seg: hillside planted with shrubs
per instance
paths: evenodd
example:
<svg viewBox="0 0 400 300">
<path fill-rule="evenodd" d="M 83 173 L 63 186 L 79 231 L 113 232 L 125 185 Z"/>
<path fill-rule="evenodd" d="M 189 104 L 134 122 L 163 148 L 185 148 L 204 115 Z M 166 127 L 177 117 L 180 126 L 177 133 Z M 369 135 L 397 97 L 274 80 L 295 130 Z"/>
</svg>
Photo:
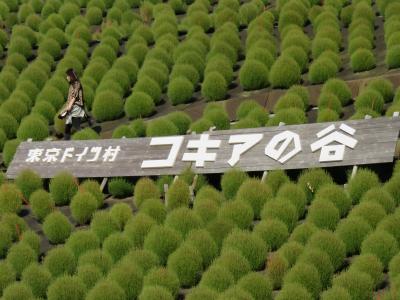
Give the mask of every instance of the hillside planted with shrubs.
<svg viewBox="0 0 400 300">
<path fill-rule="evenodd" d="M 383 182 L 374 171 L 364 168 L 349 176 L 345 185 L 336 183 L 331 174 L 322 169 L 304 170 L 298 174 L 271 170 L 263 180 L 256 174 L 247 174 L 238 169 L 227 171 L 216 185 L 215 178 L 201 175 L 193 186 L 194 174 L 186 169 L 175 180 L 171 177 L 129 179 L 117 178 L 110 180 L 103 191 L 96 180 L 79 180 L 64 172 L 58 174 L 49 181 L 42 181 L 33 171 L 25 170 L 13 181 L 4 180 L 0 188 L 0 293 L 4 299 L 21 299 L 27 295 L 49 299 L 58 299 L 73 295 L 77 299 L 152 299 L 159 296 L 168 299 L 202 299 L 210 297 L 228 299 L 242 295 L 247 299 L 290 299 L 294 292 L 308 299 L 327 299 L 339 295 L 345 299 L 370 299 L 380 294 L 391 300 L 398 287 L 400 237 L 397 230 L 400 223 L 398 186 L 400 180 L 397 161 L 392 176 Z M 239 108 L 238 115 L 242 117 L 258 107 L 253 102 Z M 170 186 L 165 194 L 164 184 Z"/>
</svg>

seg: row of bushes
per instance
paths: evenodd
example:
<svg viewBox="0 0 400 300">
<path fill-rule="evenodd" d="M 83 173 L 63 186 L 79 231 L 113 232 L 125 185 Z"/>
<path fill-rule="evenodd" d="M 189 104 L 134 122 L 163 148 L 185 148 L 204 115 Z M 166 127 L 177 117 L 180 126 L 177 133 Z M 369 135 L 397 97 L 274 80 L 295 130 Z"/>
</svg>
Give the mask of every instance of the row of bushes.
<svg viewBox="0 0 400 300">
<path fill-rule="evenodd" d="M 350 56 L 350 62 L 353 72 L 360 72 L 369 70 L 375 68 L 376 64 L 376 59 L 374 54 L 372 51 L 374 47 L 374 28 L 375 14 L 370 3 L 359 3 L 354 6 L 348 31 L 349 32 L 348 39 L 349 48 L 347 49 Z"/>
<path fill-rule="evenodd" d="M 384 5 L 382 3 L 380 10 L 381 15 L 383 15 L 385 19 L 384 26 L 384 35 L 386 47 L 386 52 L 385 61 L 388 69 L 396 68 L 400 67 L 399 53 L 400 53 L 400 39 L 398 16 L 399 18 L 399 5 L 394 2 L 386 1 Z"/>
</svg>

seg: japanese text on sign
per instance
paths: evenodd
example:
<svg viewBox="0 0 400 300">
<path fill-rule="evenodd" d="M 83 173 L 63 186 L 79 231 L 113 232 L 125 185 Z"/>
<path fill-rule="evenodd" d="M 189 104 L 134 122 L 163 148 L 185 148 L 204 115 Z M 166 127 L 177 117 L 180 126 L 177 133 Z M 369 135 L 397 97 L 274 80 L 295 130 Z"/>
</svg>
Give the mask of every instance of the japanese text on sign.
<svg viewBox="0 0 400 300">
<path fill-rule="evenodd" d="M 240 168 L 246 171 L 258 171 L 277 169 L 293 169 L 379 163 L 392 161 L 400 127 L 400 119 L 379 118 L 370 120 L 357 120 L 316 124 L 297 125 L 207 132 L 193 135 L 127 139 L 113 139 L 82 141 L 69 141 L 21 142 L 7 171 L 7 176 L 14 179 L 21 170 L 28 168 L 36 171 L 44 178 L 52 177 L 61 170 L 69 171 L 78 177 L 147 176 L 169 174 L 178 174 L 189 166 L 197 173 L 220 173 L 234 167 Z"/>
</svg>

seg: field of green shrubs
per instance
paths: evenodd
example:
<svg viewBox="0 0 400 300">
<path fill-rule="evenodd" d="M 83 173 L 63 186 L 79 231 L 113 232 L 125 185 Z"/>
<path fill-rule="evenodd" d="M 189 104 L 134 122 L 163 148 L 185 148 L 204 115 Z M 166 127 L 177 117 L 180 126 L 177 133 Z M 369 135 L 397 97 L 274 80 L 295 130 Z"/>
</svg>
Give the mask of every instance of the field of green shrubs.
<svg viewBox="0 0 400 300">
<path fill-rule="evenodd" d="M 0 0 L 0 147 L 3 171 L 8 167 L 19 144 L 29 139 L 36 141 L 61 138 L 66 124 L 57 118 L 69 92 L 64 71 L 73 67 L 83 84 L 86 108 L 100 126 L 112 126 L 112 138 L 178 135 L 215 129 L 220 130 L 299 124 L 387 116 L 400 111 L 400 81 L 387 79 L 386 74 L 396 75 L 400 66 L 400 2 L 396 0 L 245 0 L 170 0 L 163 2 L 156 0 Z M 111 178 L 102 191 L 98 180 L 78 179 L 63 171 L 50 180 L 43 180 L 31 170 L 25 170 L 12 182 L 0 172 L 0 299 L 5 300 L 121 300 L 170 300 L 177 299 L 200 300 L 339 300 L 400 299 L 400 165 L 396 163 L 389 175 L 363 167 L 345 180 L 320 168 L 295 172 L 271 171 L 263 181 L 258 173 L 247 174 L 235 168 L 220 176 L 195 175 L 189 169 L 178 175 L 152 178 Z M 223 101 L 236 96 L 280 91 L 280 96 L 270 109 L 249 97 L 238 105 L 233 118 Z M 73 140 L 101 139 L 105 134 L 88 127 L 72 135 Z M 199 118 L 194 118 L 186 108 L 206 101 Z M 355 93 L 347 79 L 364 79 Z M 310 91 L 313 86 L 319 86 L 317 101 Z"/>
<path fill-rule="evenodd" d="M 79 180 L 62 171 L 49 181 L 43 182 L 33 171 L 23 171 L 14 182 L 3 181 L 0 189 L 0 294 L 4 300 L 17 299 L 87 299 L 91 300 L 128 299 L 187 299 L 192 300 L 215 299 L 244 299 L 248 300 L 285 299 L 358 299 L 397 299 L 400 286 L 400 209 L 400 169 L 397 163 L 390 179 L 382 182 L 376 173 L 366 168 L 361 169 L 343 185 L 336 183 L 331 175 L 322 169 L 306 169 L 296 176 L 280 171 L 270 171 L 264 180 L 236 169 L 226 172 L 221 178 L 198 176 L 187 170 L 177 177 L 141 178 L 134 182 L 123 178 L 111 178 L 103 194 L 97 181 L 91 180 Z M 168 191 L 164 194 L 164 184 L 170 185 Z"/>
</svg>

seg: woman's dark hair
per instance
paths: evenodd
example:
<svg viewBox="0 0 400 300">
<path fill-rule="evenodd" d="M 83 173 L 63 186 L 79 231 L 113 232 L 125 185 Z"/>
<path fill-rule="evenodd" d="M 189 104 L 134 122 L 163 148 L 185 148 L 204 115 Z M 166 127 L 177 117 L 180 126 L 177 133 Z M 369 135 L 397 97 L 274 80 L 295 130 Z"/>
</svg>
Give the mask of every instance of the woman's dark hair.
<svg viewBox="0 0 400 300">
<path fill-rule="evenodd" d="M 71 83 L 76 82 L 74 81 L 78 81 L 78 77 L 75 72 L 72 68 L 71 68 L 67 70 L 66 73 L 70 78 Z"/>
</svg>

